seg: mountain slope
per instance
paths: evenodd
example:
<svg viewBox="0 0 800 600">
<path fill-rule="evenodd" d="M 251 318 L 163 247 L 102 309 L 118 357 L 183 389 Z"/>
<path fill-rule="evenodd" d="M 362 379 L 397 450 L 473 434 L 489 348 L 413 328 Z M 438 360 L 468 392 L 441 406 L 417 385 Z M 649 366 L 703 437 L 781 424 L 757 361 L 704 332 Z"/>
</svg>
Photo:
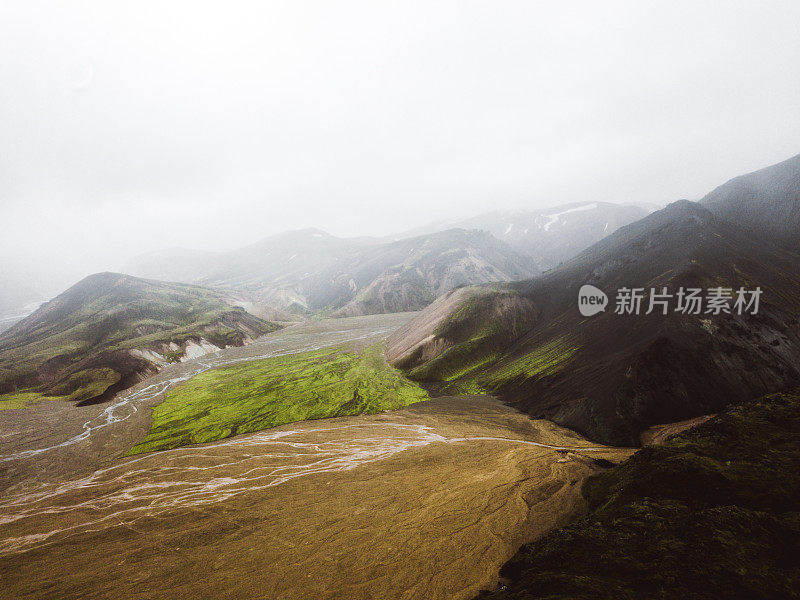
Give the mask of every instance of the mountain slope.
<svg viewBox="0 0 800 600">
<path fill-rule="evenodd" d="M 629 445 L 638 443 L 639 434 L 647 425 L 675 421 L 715 411 L 725 405 L 800 383 L 800 256 L 757 239 L 693 202 L 681 201 L 623 228 L 554 271 L 534 280 L 487 289 L 463 290 L 443 298 L 389 339 L 388 354 L 395 364 L 408 370 L 411 377 L 454 390 L 498 393 L 533 416 L 547 418 L 610 444 Z M 712 288 L 762 287 L 761 307 L 758 315 L 659 314 L 617 315 L 613 312 L 615 291 L 623 287 L 667 288 L 674 293 L 681 287 Z M 577 292 L 584 283 L 594 285 L 610 295 L 611 308 L 591 318 L 583 318 L 577 308 Z"/>
<path fill-rule="evenodd" d="M 141 377 L 158 369 L 162 364 L 229 345 L 241 345 L 262 334 L 275 330 L 278 326 L 259 319 L 230 304 L 224 293 L 195 286 L 145 280 L 114 273 L 101 273 L 85 278 L 0 335 L 0 395 L 22 390 L 33 390 L 47 396 L 66 396 L 71 400 L 86 403 L 108 399 L 116 392 L 136 383 Z"/>
<path fill-rule="evenodd" d="M 800 390 L 741 404 L 696 428 L 668 439 L 663 445 L 645 448 L 621 465 L 587 481 L 582 490 L 590 503 L 590 515 L 521 549 L 502 569 L 501 575 L 510 579 L 506 590 L 482 595 L 485 600 L 582 599 L 598 600 L 672 598 L 692 600 L 739 599 L 784 599 L 800 597 L 800 564 L 796 559 L 800 538 Z"/>
<path fill-rule="evenodd" d="M 131 266 L 134 273 L 157 278 L 168 277 L 246 294 L 252 300 L 300 313 L 330 312 L 340 316 L 419 310 L 443 293 L 457 286 L 495 281 L 508 281 L 530 277 L 538 272 L 532 260 L 515 252 L 509 247 L 485 232 L 453 230 L 386 243 L 364 238 L 350 239 L 337 238 L 315 228 L 273 236 L 253 245 L 228 253 L 195 253 L 174 251 L 144 257 Z M 173 262 L 170 255 L 178 257 Z"/>
<path fill-rule="evenodd" d="M 785 161 L 758 171 L 737 177 L 720 186 L 701 199 L 701 203 L 720 217 L 748 228 L 755 234 L 768 236 L 770 240 L 800 251 L 800 154 Z"/>
<path fill-rule="evenodd" d="M 339 278 L 344 273 L 351 276 L 356 292 L 352 299 L 335 314 L 352 315 L 422 309 L 443 293 L 461 286 L 524 279 L 538 272 L 533 261 L 512 251 L 507 245 L 484 231 L 453 229 L 447 231 L 398 241 L 373 249 L 364 249 L 343 268 L 337 267 L 329 275 Z"/>
</svg>

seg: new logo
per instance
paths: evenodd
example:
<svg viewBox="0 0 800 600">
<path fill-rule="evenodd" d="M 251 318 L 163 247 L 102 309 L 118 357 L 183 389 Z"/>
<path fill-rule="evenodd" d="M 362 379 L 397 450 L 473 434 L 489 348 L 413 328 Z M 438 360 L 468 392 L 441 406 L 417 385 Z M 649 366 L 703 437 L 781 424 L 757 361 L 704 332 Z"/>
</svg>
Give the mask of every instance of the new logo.
<svg viewBox="0 0 800 600">
<path fill-rule="evenodd" d="M 579 291 L 578 298 L 578 305 L 581 315 L 585 317 L 589 317 L 604 311 L 608 303 L 608 297 L 604 292 L 596 287 L 587 284 L 582 286 Z"/>
</svg>

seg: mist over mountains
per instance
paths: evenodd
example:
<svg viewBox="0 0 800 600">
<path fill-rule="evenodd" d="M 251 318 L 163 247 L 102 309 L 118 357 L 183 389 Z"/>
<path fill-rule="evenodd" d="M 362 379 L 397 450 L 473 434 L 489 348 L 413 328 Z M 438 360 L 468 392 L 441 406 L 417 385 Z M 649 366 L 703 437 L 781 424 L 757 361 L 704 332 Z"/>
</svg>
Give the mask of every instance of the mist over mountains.
<svg viewBox="0 0 800 600">
<path fill-rule="evenodd" d="M 786 598 L 792 578 L 783 576 L 785 547 L 797 544 L 791 513 L 796 509 L 800 364 L 800 155 L 773 166 L 729 180 L 698 201 L 678 200 L 659 210 L 591 202 L 533 212 L 495 213 L 395 239 L 337 237 L 315 228 L 282 233 L 227 253 L 176 248 L 150 252 L 129 263 L 126 274 L 105 272 L 87 276 L 0 333 L 0 410 L 60 413 L 31 428 L 38 435 L 61 420 L 79 419 L 84 431 L 52 446 L 24 450 L 13 456 L 30 456 L 92 437 L 93 428 L 117 424 L 114 408 L 141 396 L 150 399 L 189 379 L 194 387 L 167 391 L 147 427 L 119 427 L 113 452 L 139 453 L 223 440 L 283 424 L 333 417 L 347 419 L 418 403 L 435 414 L 438 401 L 450 402 L 457 422 L 463 422 L 472 400 L 501 400 L 512 414 L 547 429 L 563 426 L 569 445 L 584 436 L 587 443 L 613 445 L 623 456 L 644 447 L 620 466 L 542 438 L 517 440 L 520 430 L 478 436 L 467 420 L 467 432 L 450 439 L 436 433 L 423 447 L 471 441 L 532 444 L 549 456 L 551 475 L 575 460 L 590 470 L 566 479 L 555 493 L 545 477 L 536 497 L 576 503 L 564 510 L 577 517 L 585 495 L 591 515 L 521 548 L 501 572 L 510 585 L 478 598 L 531 598 L 548 590 L 591 589 L 590 596 L 617 598 L 616 589 L 641 589 L 706 589 L 706 571 L 712 569 L 718 586 L 738 591 L 762 589 L 760 572 L 771 572 L 768 597 Z M 758 291 L 758 310 L 647 310 L 656 293 L 672 299 L 687 289 Z M 612 299 L 605 310 L 587 317 L 578 310 L 578 291 L 589 284 Z M 615 311 L 615 299 L 625 289 L 642 291 L 640 311 Z M 598 539 L 615 551 L 609 567 L 591 567 Z M 21 285 L 5 296 L 10 307 L 37 289 Z M 326 331 L 349 344 L 320 349 Z M 377 317 L 395 325 L 378 330 L 364 322 Z M 101 409 L 101 420 L 83 421 L 81 413 Z M 615 590 L 606 590 L 608 568 L 616 572 Z M 561 524 L 551 515 L 538 535 Z M 379 421 L 391 429 L 401 425 L 382 413 Z M 759 566 L 743 581 L 741 564 Z M 479 422 L 493 419 L 484 405 Z M 651 539 L 665 539 L 668 553 Z"/>
<path fill-rule="evenodd" d="M 315 228 L 276 235 L 249 246 L 227 253 L 196 252 L 180 249 L 155 252 L 136 259 L 126 266 L 125 271 L 143 277 L 188 282 L 239 291 L 248 295 L 251 299 L 294 314 L 308 314 L 321 311 L 338 316 L 419 310 L 447 291 L 465 285 L 521 280 L 537 275 L 563 261 L 625 224 L 632 222 L 646 214 L 644 208 L 603 203 L 587 203 L 557 207 L 543 211 L 519 211 L 507 214 L 493 213 L 453 223 L 432 225 L 391 241 L 368 238 L 338 238 Z"/>
<path fill-rule="evenodd" d="M 797 156 L 782 164 L 731 180 L 700 202 L 679 201 L 617 231 L 550 272 L 531 280 L 486 288 L 459 290 L 440 299 L 390 339 L 389 356 L 414 378 L 444 386 L 444 390 L 497 393 L 534 417 L 550 419 L 612 444 L 637 444 L 639 433 L 647 426 L 711 413 L 729 404 L 800 384 L 800 257 L 797 253 L 800 176 L 800 161 Z M 577 291 L 583 284 L 595 285 L 613 297 L 620 288 L 668 289 L 674 292 L 681 288 L 762 288 L 762 303 L 758 315 L 711 314 L 689 315 L 675 312 L 617 316 L 613 308 L 587 320 L 577 310 Z"/>
<path fill-rule="evenodd" d="M 524 280 L 541 274 L 555 260 L 576 253 L 593 240 L 646 212 L 640 208 L 593 203 L 555 208 L 541 213 L 515 213 L 520 233 L 513 233 L 514 225 L 503 225 L 508 243 L 493 235 L 508 216 L 469 220 L 465 226 L 392 240 L 373 238 L 340 238 L 315 228 L 282 233 L 227 253 L 176 248 L 150 252 L 130 262 L 124 274 L 104 273 L 88 276 L 14 325 L 21 315 L 8 317 L 0 326 L 0 347 L 0 393 L 36 388 L 38 394 L 66 396 L 80 403 L 107 398 L 175 360 L 241 344 L 276 328 L 274 321 L 295 321 L 314 316 L 341 317 L 422 310 L 441 295 L 461 287 Z M 37 293 L 26 288 L 8 286 L 8 306 Z M 510 242 L 527 252 L 516 251 Z"/>
<path fill-rule="evenodd" d="M 170 252 L 152 254 L 130 265 L 128 270 L 136 275 L 195 283 L 244 293 L 251 299 L 297 315 L 305 315 L 321 311 L 341 315 L 348 315 L 419 310 L 431 302 L 439 294 L 461 285 L 513 280 L 530 277 L 539 272 L 533 259 L 519 254 L 489 234 L 477 231 L 452 230 L 388 243 L 359 238 L 353 239 L 338 238 L 316 228 L 273 236 L 253 245 L 228 253 L 191 255 L 180 251 L 178 264 L 170 260 Z"/>
<path fill-rule="evenodd" d="M 525 279 L 551 268 L 622 226 L 646 215 L 649 207 L 619 204 L 588 202 L 527 211 L 495 212 L 450 222 L 432 224 L 389 238 L 368 237 L 340 238 L 316 228 L 284 232 L 228 252 L 175 248 L 150 250 L 126 262 L 120 271 L 145 278 L 205 285 L 240 292 L 251 301 L 251 310 L 269 319 L 287 320 L 319 312 L 339 316 L 421 309 L 443 293 L 458 286 Z M 31 311 L 39 303 L 61 290 L 53 283 L 59 279 L 30 282 L 22 273 L 0 273 L 0 332 Z"/>
<path fill-rule="evenodd" d="M 718 187 L 701 199 L 700 203 L 719 216 L 748 229 L 752 233 L 795 250 L 800 250 L 800 167 L 800 154 L 772 166 L 735 178 Z"/>
</svg>

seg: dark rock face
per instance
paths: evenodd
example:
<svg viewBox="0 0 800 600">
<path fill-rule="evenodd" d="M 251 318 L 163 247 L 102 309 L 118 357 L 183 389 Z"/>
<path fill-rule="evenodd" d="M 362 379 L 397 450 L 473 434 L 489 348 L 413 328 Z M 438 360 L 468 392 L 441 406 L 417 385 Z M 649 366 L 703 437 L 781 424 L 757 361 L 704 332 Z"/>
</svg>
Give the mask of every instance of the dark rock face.
<svg viewBox="0 0 800 600">
<path fill-rule="evenodd" d="M 156 373 L 158 369 L 154 364 L 144 359 L 133 356 L 128 351 L 113 351 L 101 353 L 83 360 L 52 382 L 46 382 L 42 389 L 47 394 L 63 393 L 61 395 L 70 395 L 81 389 L 79 384 L 64 385 L 74 373 L 80 373 L 87 370 L 109 368 L 119 375 L 119 379 L 98 394 L 92 394 L 76 403 L 77 406 L 82 406 L 101 403 L 111 400 L 117 393 L 133 386 L 147 377 Z"/>
<path fill-rule="evenodd" d="M 796 553 L 800 547 L 800 528 L 796 519 L 800 505 L 800 394 L 797 390 L 738 404 L 693 429 L 669 437 L 661 444 L 644 448 L 627 461 L 587 481 L 582 490 L 591 510 L 587 516 L 524 547 L 500 570 L 507 583 L 501 591 L 480 595 L 485 600 L 664 598 L 710 600 L 722 597 L 746 600 L 754 598 L 781 600 L 800 597 L 796 584 L 800 571 Z"/>
</svg>

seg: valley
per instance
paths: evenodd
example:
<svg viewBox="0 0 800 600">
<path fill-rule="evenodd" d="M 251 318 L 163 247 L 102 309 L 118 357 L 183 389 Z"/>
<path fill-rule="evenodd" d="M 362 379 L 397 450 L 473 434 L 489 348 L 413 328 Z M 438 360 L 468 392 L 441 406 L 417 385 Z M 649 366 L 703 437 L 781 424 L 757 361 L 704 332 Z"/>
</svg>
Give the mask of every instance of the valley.
<svg viewBox="0 0 800 600">
<path fill-rule="evenodd" d="M 303 423 L 198 447 L 155 453 L 123 461 L 84 478 L 60 481 L 5 495 L 0 510 L 3 534 L 0 568 L 8 598 L 262 597 L 287 598 L 470 598 L 481 589 L 493 587 L 499 567 L 520 544 L 569 519 L 581 507 L 580 482 L 596 470 L 591 457 L 621 459 L 629 452 L 598 447 L 546 422 L 530 422 L 520 414 L 487 398 L 453 398 L 432 401 L 393 413 Z"/>
<path fill-rule="evenodd" d="M 23 410 L 0 410 L 0 427 L 3 443 L 0 453 L 0 491 L 15 482 L 26 481 L 30 476 L 39 481 L 48 478 L 51 474 L 84 475 L 109 464 L 128 451 L 150 428 L 150 409 L 162 402 L 165 393 L 177 385 L 213 368 L 244 363 L 277 356 L 312 351 L 347 343 L 356 348 L 378 341 L 410 318 L 412 314 L 395 314 L 322 321 L 313 321 L 277 331 L 246 346 L 227 348 L 221 351 L 184 362 L 167 365 L 163 370 L 132 387 L 105 404 L 84 406 L 76 406 L 62 399 L 32 403 Z"/>
<path fill-rule="evenodd" d="M 497 570 L 522 545 L 583 511 L 582 480 L 602 470 L 594 459 L 622 461 L 632 450 L 603 447 L 546 421 L 535 421 L 487 396 L 453 396 L 424 401 L 393 411 L 299 422 L 203 444 L 126 457 L 122 456 L 145 438 L 164 393 L 217 367 L 243 365 L 345 347 L 358 351 L 372 348 L 414 314 L 398 314 L 307 322 L 266 335 L 247 346 L 229 349 L 170 366 L 106 404 L 78 407 L 59 399 L 0 413 L 3 436 L 0 478 L 0 573 L 3 598 L 234 598 L 264 596 L 278 598 L 469 598 L 496 585 Z"/>
</svg>

